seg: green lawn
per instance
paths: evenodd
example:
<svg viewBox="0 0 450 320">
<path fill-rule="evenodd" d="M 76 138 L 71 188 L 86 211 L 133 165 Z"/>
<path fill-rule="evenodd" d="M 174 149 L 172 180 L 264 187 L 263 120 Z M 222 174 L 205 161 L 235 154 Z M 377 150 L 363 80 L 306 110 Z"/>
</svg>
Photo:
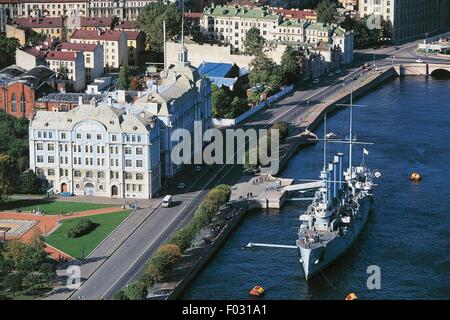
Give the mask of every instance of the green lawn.
<svg viewBox="0 0 450 320">
<path fill-rule="evenodd" d="M 62 220 L 62 225 L 56 229 L 53 233 L 45 238 L 45 242 L 74 257 L 80 259 L 85 257 L 104 239 L 129 215 L 131 210 L 123 211 L 105 214 L 93 215 L 88 217 L 84 217 Z M 68 229 L 77 223 L 81 219 L 88 219 L 97 224 L 98 224 L 97 228 L 88 234 L 77 238 L 69 238 L 67 235 Z"/>
<path fill-rule="evenodd" d="M 32 199 L 34 200 L 13 200 L 4 202 L 0 206 L 0 210 L 14 210 L 19 208 L 23 211 L 39 210 L 43 211 L 48 215 L 54 215 L 59 214 L 63 211 L 68 212 L 74 212 L 72 213 L 96 209 L 114 207 L 114 205 L 110 204 L 87 203 L 75 202 L 59 201 L 43 200 Z"/>
</svg>

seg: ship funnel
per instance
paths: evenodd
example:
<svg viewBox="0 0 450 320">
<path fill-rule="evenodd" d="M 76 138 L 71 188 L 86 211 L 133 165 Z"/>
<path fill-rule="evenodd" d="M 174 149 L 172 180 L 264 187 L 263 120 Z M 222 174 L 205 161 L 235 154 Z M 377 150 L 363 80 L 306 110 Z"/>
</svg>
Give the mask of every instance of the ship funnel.
<svg viewBox="0 0 450 320">
<path fill-rule="evenodd" d="M 339 158 L 338 163 L 339 161 L 338 181 L 338 189 L 341 190 L 343 189 L 343 153 L 338 153 L 335 155 Z"/>
<path fill-rule="evenodd" d="M 335 154 L 333 160 L 333 198 L 337 198 L 338 192 L 338 186 L 337 182 L 338 176 L 338 168 L 340 161 L 339 155 Z"/>
<path fill-rule="evenodd" d="M 332 182 L 331 179 L 334 167 L 333 162 L 330 162 L 328 165 L 328 171 L 327 190 L 327 197 L 328 205 L 330 205 L 332 203 L 333 199 L 333 190 L 331 186 Z"/>
</svg>

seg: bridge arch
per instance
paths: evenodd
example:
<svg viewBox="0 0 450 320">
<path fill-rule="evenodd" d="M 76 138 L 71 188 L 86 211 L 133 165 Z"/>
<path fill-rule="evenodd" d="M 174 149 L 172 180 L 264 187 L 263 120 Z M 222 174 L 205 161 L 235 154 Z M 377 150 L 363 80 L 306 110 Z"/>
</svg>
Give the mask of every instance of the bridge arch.
<svg viewBox="0 0 450 320">
<path fill-rule="evenodd" d="M 437 68 L 433 70 L 430 72 L 430 74 L 431 76 L 436 78 L 445 79 L 450 79 L 450 68 Z"/>
</svg>

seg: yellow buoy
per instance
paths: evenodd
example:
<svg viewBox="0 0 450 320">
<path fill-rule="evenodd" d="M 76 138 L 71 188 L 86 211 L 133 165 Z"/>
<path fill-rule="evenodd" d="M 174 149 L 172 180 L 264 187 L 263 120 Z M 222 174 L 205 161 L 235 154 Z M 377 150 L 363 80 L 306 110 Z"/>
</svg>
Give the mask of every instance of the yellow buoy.
<svg viewBox="0 0 450 320">
<path fill-rule="evenodd" d="M 357 300 L 358 298 L 356 294 L 355 293 L 351 293 L 347 295 L 345 299 L 346 300 Z"/>
<path fill-rule="evenodd" d="M 413 172 L 410 177 L 410 180 L 416 182 L 420 181 L 422 178 L 419 173 L 415 172 Z"/>
</svg>

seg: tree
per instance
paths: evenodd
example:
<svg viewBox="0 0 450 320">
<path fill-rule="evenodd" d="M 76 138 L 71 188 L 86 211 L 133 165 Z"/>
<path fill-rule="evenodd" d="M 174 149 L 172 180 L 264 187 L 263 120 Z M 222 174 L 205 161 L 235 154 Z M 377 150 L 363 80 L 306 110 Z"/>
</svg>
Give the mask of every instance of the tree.
<svg viewBox="0 0 450 320">
<path fill-rule="evenodd" d="M 15 55 L 16 49 L 20 47 L 20 44 L 18 39 L 14 38 L 6 38 L 5 35 L 1 34 L 0 37 L 0 69 L 2 69 L 6 67 L 15 63 Z"/>
<path fill-rule="evenodd" d="M 329 24 L 330 23 L 334 23 L 338 20 L 336 19 L 337 13 L 337 9 L 336 4 L 334 1 L 328 0 L 322 0 L 318 5 L 316 10 L 317 14 L 317 21 L 320 22 Z"/>
<path fill-rule="evenodd" d="M 125 295 L 131 300 L 143 300 L 146 298 L 147 294 L 147 288 L 145 284 L 144 283 L 140 281 L 132 282 L 126 289 Z"/>
<path fill-rule="evenodd" d="M 259 53 L 261 54 L 256 55 L 254 59 L 249 64 L 250 69 L 249 82 L 252 87 L 259 84 L 266 84 L 270 82 L 270 77 L 275 66 L 276 65 L 274 61 L 266 56 L 264 53 Z"/>
<path fill-rule="evenodd" d="M 127 296 L 123 290 L 121 290 L 119 291 L 114 293 L 112 297 L 113 300 L 129 300 L 128 296 Z"/>
<path fill-rule="evenodd" d="M 181 15 L 175 4 L 166 4 L 157 2 L 159 3 L 151 3 L 145 6 L 140 12 L 136 20 L 136 26 L 147 34 L 147 44 L 152 51 L 161 52 L 163 47 L 163 21 L 166 20 L 166 33 L 167 39 L 173 38 L 180 33 L 182 20 Z"/>
<path fill-rule="evenodd" d="M 341 27 L 347 30 L 353 30 L 355 43 L 354 44 L 356 49 L 361 49 L 368 48 L 379 45 L 385 41 L 385 39 L 390 38 L 390 24 L 387 20 L 382 19 L 380 23 L 380 28 L 374 28 L 372 29 L 368 27 L 368 16 L 362 19 L 358 19 L 350 17 L 346 17 L 346 19 L 341 23 Z"/>
<path fill-rule="evenodd" d="M 257 27 L 252 27 L 247 31 L 245 39 L 243 45 L 244 43 L 244 49 L 246 54 L 249 55 L 256 55 L 261 53 L 265 42 L 264 38 L 260 35 L 260 31 Z"/>
<path fill-rule="evenodd" d="M 298 83 L 301 78 L 302 70 L 301 63 L 302 53 L 293 50 L 292 47 L 288 46 L 282 56 L 280 64 L 283 72 L 283 83 L 287 85 L 294 84 Z"/>
<path fill-rule="evenodd" d="M 19 180 L 18 189 L 16 190 L 18 193 L 31 194 L 38 194 L 42 193 L 42 185 L 41 181 L 37 175 L 31 169 L 24 174 L 20 176 Z"/>
<path fill-rule="evenodd" d="M 10 156 L 4 154 L 0 154 L 0 202 L 5 199 L 6 196 L 14 191 L 15 187 L 18 177 L 18 173 L 15 169 L 14 163 Z"/>
<path fill-rule="evenodd" d="M 6 276 L 6 277 L 3 282 L 4 286 L 10 290 L 13 296 L 14 296 L 16 292 L 18 292 L 21 288 L 24 275 L 23 273 L 11 273 Z"/>
<path fill-rule="evenodd" d="M 51 282 L 55 275 L 55 266 L 50 263 L 43 263 L 39 268 L 39 272 L 41 275 L 42 280 L 47 284 L 48 284 Z"/>
<path fill-rule="evenodd" d="M 121 65 L 118 78 L 116 87 L 117 87 L 118 90 L 128 90 L 130 85 L 130 79 L 128 71 L 128 66 L 126 65 Z"/>
<path fill-rule="evenodd" d="M 142 85 L 139 79 L 140 78 L 134 77 L 132 79 L 131 77 L 129 88 L 131 90 L 138 91 L 142 91 Z"/>
<path fill-rule="evenodd" d="M 41 281 L 40 275 L 37 274 L 32 272 L 33 273 L 30 273 L 26 274 L 22 281 L 23 286 L 26 287 L 31 288 L 32 294 L 35 295 L 35 291 L 36 285 L 40 283 Z"/>
<path fill-rule="evenodd" d="M 230 95 L 227 89 L 223 88 L 225 87 L 219 88 L 217 85 L 213 84 L 211 86 L 212 95 L 211 99 L 212 105 L 212 113 L 214 117 L 223 118 L 227 118 L 227 116 L 230 104 Z"/>
<path fill-rule="evenodd" d="M 47 34 L 46 34 L 42 32 L 33 32 L 33 33 L 28 39 L 28 43 L 33 44 L 31 45 L 36 45 L 42 42 L 47 38 Z"/>
</svg>

